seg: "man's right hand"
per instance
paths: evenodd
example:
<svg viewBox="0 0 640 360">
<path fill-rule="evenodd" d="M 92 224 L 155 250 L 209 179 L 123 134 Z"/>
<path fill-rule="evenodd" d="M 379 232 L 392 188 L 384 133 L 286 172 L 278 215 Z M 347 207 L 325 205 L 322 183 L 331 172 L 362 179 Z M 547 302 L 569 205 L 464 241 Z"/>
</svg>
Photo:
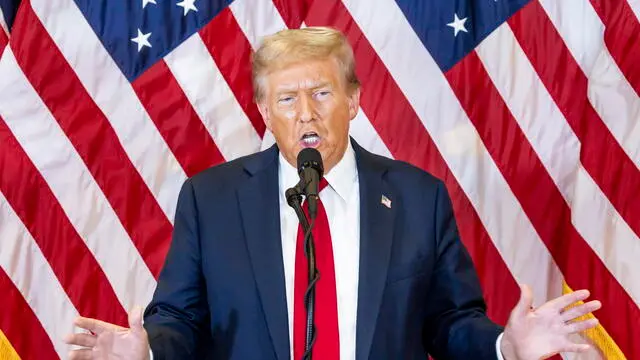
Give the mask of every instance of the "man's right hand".
<svg viewBox="0 0 640 360">
<path fill-rule="evenodd" d="M 129 313 L 129 329 L 94 319 L 80 317 L 73 323 L 78 327 L 87 330 L 87 333 L 79 333 L 68 335 L 65 340 L 68 344 L 84 347 L 83 348 L 71 351 L 69 355 L 69 360 L 80 360 L 91 359 L 108 360 L 117 359 L 148 360 L 150 354 L 148 336 L 142 324 L 142 309 L 138 307 Z"/>
</svg>

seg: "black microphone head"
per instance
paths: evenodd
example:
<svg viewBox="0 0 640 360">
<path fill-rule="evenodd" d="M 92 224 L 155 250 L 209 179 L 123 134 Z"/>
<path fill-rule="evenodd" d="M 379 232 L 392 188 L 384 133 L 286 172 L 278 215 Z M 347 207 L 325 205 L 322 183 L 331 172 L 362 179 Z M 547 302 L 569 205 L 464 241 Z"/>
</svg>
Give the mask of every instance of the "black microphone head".
<svg viewBox="0 0 640 360">
<path fill-rule="evenodd" d="M 302 173 L 305 168 L 313 168 L 318 172 L 319 178 L 322 178 L 324 170 L 323 167 L 323 163 L 321 155 L 317 149 L 311 148 L 305 148 L 300 151 L 297 157 L 297 164 L 298 172 Z"/>
</svg>

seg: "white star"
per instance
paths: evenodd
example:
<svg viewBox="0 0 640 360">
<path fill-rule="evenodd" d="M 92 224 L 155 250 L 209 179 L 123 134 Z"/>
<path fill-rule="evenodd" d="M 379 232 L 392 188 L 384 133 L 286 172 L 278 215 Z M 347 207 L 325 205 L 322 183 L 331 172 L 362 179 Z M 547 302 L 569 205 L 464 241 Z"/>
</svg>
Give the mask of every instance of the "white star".
<svg viewBox="0 0 640 360">
<path fill-rule="evenodd" d="M 138 36 L 134 38 L 131 39 L 131 41 L 137 44 L 138 44 L 138 52 L 140 52 L 141 51 L 143 47 L 147 46 L 148 47 L 152 47 L 152 46 L 149 41 L 149 37 L 151 36 L 151 33 L 145 34 L 142 33 L 140 29 L 138 29 Z"/>
<path fill-rule="evenodd" d="M 177 6 L 183 7 L 184 11 L 184 16 L 185 16 L 192 10 L 197 12 L 198 10 L 195 6 L 194 4 L 196 0 L 184 0 L 178 3 L 177 2 Z"/>
<path fill-rule="evenodd" d="M 151 3 L 153 4 L 157 4 L 156 1 L 157 0 L 142 0 L 142 6 L 143 10 L 145 8 L 147 4 Z"/>
<path fill-rule="evenodd" d="M 454 14 L 454 21 L 452 22 L 447 24 L 447 26 L 452 27 L 454 30 L 454 37 L 457 36 L 460 31 L 462 31 L 466 33 L 468 33 L 468 31 L 465 27 L 465 22 L 466 22 L 468 18 L 466 18 L 460 19 L 457 14 Z"/>
</svg>

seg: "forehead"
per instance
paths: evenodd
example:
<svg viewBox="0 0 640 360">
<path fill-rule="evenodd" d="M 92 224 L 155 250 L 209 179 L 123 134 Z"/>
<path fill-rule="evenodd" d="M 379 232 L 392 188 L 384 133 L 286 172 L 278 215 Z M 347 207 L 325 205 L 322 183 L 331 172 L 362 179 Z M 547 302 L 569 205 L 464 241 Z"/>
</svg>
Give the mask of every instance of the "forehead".
<svg viewBox="0 0 640 360">
<path fill-rule="evenodd" d="M 340 71 L 336 59 L 329 58 L 324 60 L 315 60 L 295 63 L 285 66 L 280 69 L 273 71 L 266 77 L 268 90 L 277 92 L 313 88 L 326 85 L 335 86 L 340 86 Z"/>
</svg>

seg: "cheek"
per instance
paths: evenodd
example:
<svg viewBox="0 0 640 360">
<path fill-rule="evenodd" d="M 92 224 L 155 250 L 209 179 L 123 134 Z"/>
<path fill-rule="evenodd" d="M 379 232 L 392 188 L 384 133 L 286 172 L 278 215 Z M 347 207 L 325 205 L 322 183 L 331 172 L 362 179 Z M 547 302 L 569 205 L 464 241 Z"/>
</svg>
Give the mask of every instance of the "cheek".
<svg viewBox="0 0 640 360">
<path fill-rule="evenodd" d="M 296 113 L 295 110 L 289 110 L 284 113 L 285 120 L 286 119 L 291 122 L 295 121 L 296 117 Z"/>
<path fill-rule="evenodd" d="M 325 118 L 329 117 L 330 118 L 335 116 L 336 110 L 336 104 L 330 101 L 325 101 L 327 102 L 319 102 L 316 106 L 316 110 L 318 114 Z"/>
<path fill-rule="evenodd" d="M 284 143 L 289 143 L 296 133 L 295 129 L 296 125 L 297 114 L 295 110 L 285 110 L 281 111 L 274 112 L 271 120 L 272 124 L 272 131 L 274 134 L 274 136 Z"/>
<path fill-rule="evenodd" d="M 331 131 L 333 136 L 339 136 L 349 127 L 350 115 L 349 109 L 343 106 L 335 106 L 331 108 L 326 110 L 325 118 L 329 119 L 327 126 Z"/>
</svg>

